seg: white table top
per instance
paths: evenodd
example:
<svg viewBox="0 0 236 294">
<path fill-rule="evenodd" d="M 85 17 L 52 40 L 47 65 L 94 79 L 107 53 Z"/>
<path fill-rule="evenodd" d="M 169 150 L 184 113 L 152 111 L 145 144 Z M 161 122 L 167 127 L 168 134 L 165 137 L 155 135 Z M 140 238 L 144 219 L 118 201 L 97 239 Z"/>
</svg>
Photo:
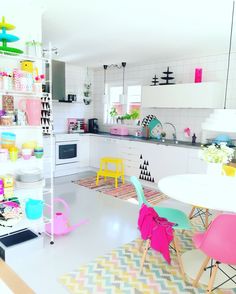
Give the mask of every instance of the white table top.
<svg viewBox="0 0 236 294">
<path fill-rule="evenodd" d="M 159 181 L 158 186 L 161 192 L 172 198 L 185 203 L 196 206 L 200 206 L 216 210 L 232 212 L 236 212 L 236 178 L 227 176 L 219 176 L 204 174 L 184 174 L 180 175 L 169 176 L 164 178 Z"/>
</svg>

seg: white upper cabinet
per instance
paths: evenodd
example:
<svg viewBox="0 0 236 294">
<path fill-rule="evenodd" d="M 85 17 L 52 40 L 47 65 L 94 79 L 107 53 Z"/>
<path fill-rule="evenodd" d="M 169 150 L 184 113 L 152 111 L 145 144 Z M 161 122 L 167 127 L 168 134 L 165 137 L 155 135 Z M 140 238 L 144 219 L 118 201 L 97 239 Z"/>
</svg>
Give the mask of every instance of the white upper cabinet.
<svg viewBox="0 0 236 294">
<path fill-rule="evenodd" d="M 210 82 L 206 82 L 204 83 L 195 83 L 181 84 L 171 85 L 149 86 L 142 86 L 142 107 L 145 108 L 223 108 L 224 98 L 224 91 L 222 83 Z"/>
</svg>

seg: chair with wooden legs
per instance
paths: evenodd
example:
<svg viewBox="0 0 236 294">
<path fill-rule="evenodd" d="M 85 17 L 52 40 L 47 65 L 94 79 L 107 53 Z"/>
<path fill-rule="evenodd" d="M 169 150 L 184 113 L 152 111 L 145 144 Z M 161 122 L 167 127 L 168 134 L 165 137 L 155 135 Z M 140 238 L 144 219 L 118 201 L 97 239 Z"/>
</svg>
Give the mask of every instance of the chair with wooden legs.
<svg viewBox="0 0 236 294">
<path fill-rule="evenodd" d="M 216 289 L 222 286 L 226 283 L 230 281 L 236 285 L 236 256 L 235 252 L 236 244 L 236 236 L 235 232 L 236 224 L 236 214 L 220 214 L 213 220 L 206 232 L 197 233 L 194 235 L 193 240 L 195 247 L 203 252 L 206 256 L 206 257 L 193 283 L 193 286 L 197 287 L 199 281 L 204 271 L 210 270 L 210 277 L 207 289 L 207 293 L 210 293 Z M 226 280 L 222 283 L 222 278 L 219 286 L 214 285 L 216 277 L 218 269 L 226 276 Z M 232 277 L 227 273 L 225 267 L 224 270 L 221 267 L 221 263 L 229 266 L 231 271 L 234 269 L 235 273 Z M 209 266 L 208 264 L 211 259 L 211 263 Z"/>
<path fill-rule="evenodd" d="M 103 176 L 105 181 L 107 177 L 111 177 L 115 179 L 115 186 L 117 189 L 118 185 L 118 178 L 121 177 L 122 181 L 123 184 L 125 180 L 124 177 L 124 163 L 123 159 L 119 158 L 107 157 L 103 157 L 105 158 L 101 158 L 100 163 L 100 168 L 97 173 L 96 184 L 97 185 L 98 185 L 100 176 Z M 109 168 L 109 165 L 113 165 L 115 168 L 114 170 Z"/>
<path fill-rule="evenodd" d="M 200 217 L 203 224 L 206 229 L 208 228 L 209 224 L 209 217 L 211 214 L 209 211 L 209 209 L 203 207 L 197 206 L 193 206 L 191 211 L 189 215 L 189 218 L 190 220 L 197 217 Z M 232 177 L 236 176 L 236 168 L 228 165 L 223 165 L 222 168 L 222 175 L 228 176 L 232 176 Z"/>
<path fill-rule="evenodd" d="M 140 209 L 143 203 L 150 207 L 153 207 L 154 209 L 160 217 L 164 217 L 165 218 L 169 221 L 175 223 L 175 226 L 173 226 L 174 231 L 173 246 L 175 250 L 177 257 L 180 269 L 183 279 L 185 279 L 185 276 L 184 269 L 180 253 L 179 241 L 175 233 L 176 231 L 189 230 L 192 228 L 188 218 L 186 214 L 179 210 L 175 209 L 155 206 L 150 205 L 146 199 L 143 190 L 142 186 L 138 179 L 134 176 L 133 175 L 130 179 L 131 183 L 134 185 L 138 199 Z M 141 265 L 140 269 L 141 273 L 142 271 L 148 250 L 150 247 L 150 240 L 147 240 L 146 242 L 141 261 Z M 140 244 L 140 246 L 139 250 L 141 248 L 144 242 L 143 241 Z"/>
</svg>

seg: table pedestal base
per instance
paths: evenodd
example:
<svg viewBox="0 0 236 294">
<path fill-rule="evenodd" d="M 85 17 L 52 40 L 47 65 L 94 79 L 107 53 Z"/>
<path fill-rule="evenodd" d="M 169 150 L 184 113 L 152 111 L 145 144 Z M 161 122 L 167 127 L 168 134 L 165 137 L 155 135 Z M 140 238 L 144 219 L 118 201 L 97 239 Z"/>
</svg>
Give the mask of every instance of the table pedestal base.
<svg viewBox="0 0 236 294">
<path fill-rule="evenodd" d="M 186 251 L 182 256 L 182 259 L 185 272 L 187 276 L 193 280 L 195 279 L 200 269 L 202 264 L 206 257 L 201 251 L 197 250 Z M 224 282 L 228 278 L 219 270 L 218 269 L 214 285 L 214 287 Z M 199 284 L 201 284 L 208 285 L 210 276 L 210 270 L 206 270 L 203 274 L 199 282 Z M 235 271 L 228 266 L 223 264 L 220 264 L 221 268 L 230 276 L 236 275 L 236 271 Z M 236 284 L 235 284 L 231 281 L 229 281 L 223 285 L 221 289 L 231 289 L 236 288 Z M 234 279 L 236 283 L 236 276 Z M 208 267 L 210 264 L 209 262 Z"/>
</svg>

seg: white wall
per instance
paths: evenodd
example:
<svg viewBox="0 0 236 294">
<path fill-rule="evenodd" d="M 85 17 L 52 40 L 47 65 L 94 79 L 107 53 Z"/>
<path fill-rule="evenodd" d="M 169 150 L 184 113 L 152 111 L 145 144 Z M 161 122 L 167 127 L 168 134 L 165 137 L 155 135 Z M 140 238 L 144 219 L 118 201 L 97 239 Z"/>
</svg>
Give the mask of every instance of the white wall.
<svg viewBox="0 0 236 294">
<path fill-rule="evenodd" d="M 143 85 L 150 85 L 153 76 L 156 74 L 159 79 L 163 72 L 169 66 L 171 71 L 174 71 L 175 83 L 189 83 L 194 82 L 194 69 L 200 66 L 203 70 L 203 82 L 214 81 L 222 82 L 225 86 L 227 63 L 227 55 L 219 55 L 202 57 L 172 61 L 165 61 L 152 64 L 133 66 L 127 65 L 125 83 L 137 83 Z M 175 124 L 177 129 L 177 136 L 180 140 L 182 139 L 186 140 L 183 130 L 188 127 L 195 133 L 199 141 L 202 135 L 201 124 L 212 111 L 207 109 L 142 109 L 142 118 L 148 114 L 154 114 L 163 122 L 169 121 Z M 99 69 L 95 71 L 94 78 L 94 116 L 98 118 L 102 129 L 104 130 L 108 130 L 109 126 L 102 125 L 104 113 L 103 112 L 102 102 L 103 88 L 103 69 Z M 229 84 L 228 88 L 227 107 L 236 108 L 236 52 L 231 57 L 231 66 Z M 107 83 L 112 83 L 116 82 L 122 84 L 122 74 L 121 70 L 113 69 L 107 69 Z M 167 135 L 173 131 L 168 128 L 167 130 Z"/>
<path fill-rule="evenodd" d="M 83 95 L 84 83 L 87 79 L 87 69 L 84 67 L 74 66 L 66 63 L 66 94 L 77 94 L 77 103 L 60 103 L 56 101 L 53 102 L 54 129 L 55 132 L 67 132 L 67 118 L 85 118 L 86 120 L 93 117 L 93 100 L 90 105 L 85 105 L 83 102 Z M 88 76 L 92 86 L 94 82 L 93 77 L 93 71 L 89 69 Z"/>
</svg>

